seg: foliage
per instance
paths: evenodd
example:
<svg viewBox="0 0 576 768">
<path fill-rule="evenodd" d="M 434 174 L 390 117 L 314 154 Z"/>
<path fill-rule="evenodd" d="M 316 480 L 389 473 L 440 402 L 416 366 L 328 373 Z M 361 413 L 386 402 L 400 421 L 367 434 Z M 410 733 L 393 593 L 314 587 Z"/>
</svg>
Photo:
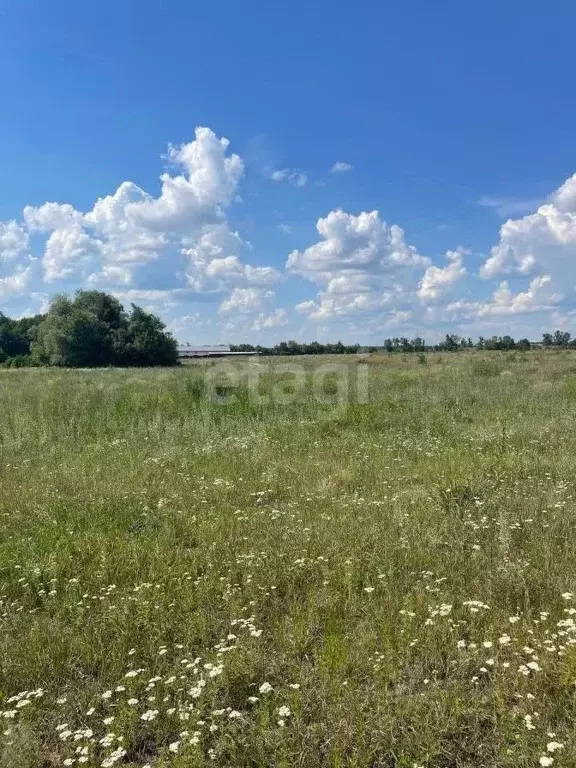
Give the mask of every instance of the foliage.
<svg viewBox="0 0 576 768">
<path fill-rule="evenodd" d="M 238 345 L 230 345 L 231 351 L 244 352 L 257 352 L 264 356 L 270 356 L 275 355 L 282 356 L 305 355 L 342 354 L 355 354 L 360 351 L 360 344 L 349 345 L 345 345 L 340 341 L 333 343 L 323 344 L 316 341 L 309 343 L 300 343 L 293 340 L 286 342 L 281 342 L 273 347 L 267 347 L 243 343 Z"/>
<path fill-rule="evenodd" d="M 538 346 L 551 347 L 576 348 L 576 339 L 571 340 L 571 333 L 556 330 L 553 334 L 545 333 L 541 344 L 532 342 L 526 338 L 516 340 L 509 335 L 495 336 L 488 338 L 480 337 L 475 343 L 471 338 L 449 333 L 437 344 L 427 344 L 424 338 L 418 336 L 412 339 L 405 337 L 386 338 L 382 346 L 373 346 L 363 347 L 359 344 L 345 345 L 340 342 L 333 344 L 322 344 L 318 342 L 306 343 L 299 343 L 295 341 L 282 342 L 272 347 L 266 347 L 244 343 L 231 346 L 231 351 L 256 352 L 264 356 L 279 355 L 355 354 L 362 352 L 415 353 L 447 351 L 445 352 L 457 352 L 473 348 L 481 350 L 515 350 L 526 351 Z"/>
<path fill-rule="evenodd" d="M 29 356 L 31 342 L 36 329 L 44 319 L 44 315 L 37 315 L 33 317 L 27 317 L 16 320 L 12 320 L 0 311 L 0 364 L 13 358 L 19 358 Z"/>
<path fill-rule="evenodd" d="M 132 304 L 132 310 L 128 320 L 127 331 L 126 351 L 128 364 L 138 366 L 173 365 L 177 360 L 177 351 L 176 344 L 172 337 L 165 333 L 165 326 L 159 318 Z"/>
<path fill-rule="evenodd" d="M 95 291 L 78 291 L 73 299 L 63 295 L 54 296 L 47 315 L 13 321 L 0 314 L 0 361 L 9 367 L 29 365 L 44 365 L 64 367 L 139 366 L 174 365 L 177 361 L 176 343 L 158 318 L 133 305 L 131 313 L 127 315 L 119 301 L 106 293 Z"/>
</svg>

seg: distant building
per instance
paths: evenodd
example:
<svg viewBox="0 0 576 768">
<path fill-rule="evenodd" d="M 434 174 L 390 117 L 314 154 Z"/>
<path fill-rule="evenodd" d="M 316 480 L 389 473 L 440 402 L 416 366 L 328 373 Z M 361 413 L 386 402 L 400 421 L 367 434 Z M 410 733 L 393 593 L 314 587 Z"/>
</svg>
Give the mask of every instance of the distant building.
<svg viewBox="0 0 576 768">
<path fill-rule="evenodd" d="M 232 352 L 229 345 L 201 345 L 179 344 L 177 348 L 179 358 L 192 358 L 215 357 L 244 356 L 249 356 L 259 354 L 256 352 Z"/>
</svg>

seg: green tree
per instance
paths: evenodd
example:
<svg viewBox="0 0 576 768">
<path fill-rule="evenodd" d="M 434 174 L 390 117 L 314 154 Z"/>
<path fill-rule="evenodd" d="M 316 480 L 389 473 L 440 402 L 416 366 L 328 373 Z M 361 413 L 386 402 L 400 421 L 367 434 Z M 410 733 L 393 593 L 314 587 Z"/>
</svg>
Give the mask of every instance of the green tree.
<svg viewBox="0 0 576 768">
<path fill-rule="evenodd" d="M 63 295 L 54 297 L 45 319 L 39 327 L 32 348 L 32 355 L 39 363 L 58 366 L 73 367 L 87 367 L 108 365 L 114 362 L 109 330 L 104 322 L 88 308 L 76 306 L 76 302 Z"/>
<path fill-rule="evenodd" d="M 555 346 L 564 347 L 568 346 L 570 341 L 571 335 L 569 332 L 565 332 L 558 330 L 556 330 L 553 337 L 553 345 Z"/>
<path fill-rule="evenodd" d="M 127 316 L 120 302 L 108 294 L 96 291 L 78 291 L 73 300 L 63 295 L 54 297 L 46 316 L 36 329 L 32 349 L 33 360 L 40 364 L 70 367 L 95 367 L 113 365 L 123 366 L 128 365 L 174 365 L 177 361 L 176 344 L 172 337 L 164 331 L 164 325 L 159 318 L 133 305 L 131 315 Z"/>
<path fill-rule="evenodd" d="M 178 361 L 177 346 L 176 342 L 171 335 L 165 332 L 165 324 L 156 316 L 151 314 L 132 304 L 132 311 L 128 319 L 126 357 L 126 364 L 140 366 L 176 365 Z"/>
</svg>

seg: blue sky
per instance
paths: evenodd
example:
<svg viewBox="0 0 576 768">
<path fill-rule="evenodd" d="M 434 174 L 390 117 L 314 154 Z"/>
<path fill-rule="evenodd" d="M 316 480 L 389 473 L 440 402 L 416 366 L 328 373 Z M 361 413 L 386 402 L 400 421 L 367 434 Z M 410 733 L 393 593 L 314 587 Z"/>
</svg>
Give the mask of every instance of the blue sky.
<svg viewBox="0 0 576 768">
<path fill-rule="evenodd" d="M 96 4 L 21 1 L 0 3 L 0 67 L 3 101 L 0 122 L 0 308 L 12 317 L 44 309 L 51 294 L 94 286 L 158 311 L 179 339 L 195 342 L 272 341 L 289 338 L 380 343 L 386 336 L 420 334 L 431 340 L 448 330 L 474 336 L 505 332 L 536 337 L 553 326 L 571 329 L 576 306 L 576 183 L 573 41 L 576 7 L 572 2 L 425 2 L 336 4 L 323 2 L 194 4 L 178 0 L 102 1 Z"/>
</svg>

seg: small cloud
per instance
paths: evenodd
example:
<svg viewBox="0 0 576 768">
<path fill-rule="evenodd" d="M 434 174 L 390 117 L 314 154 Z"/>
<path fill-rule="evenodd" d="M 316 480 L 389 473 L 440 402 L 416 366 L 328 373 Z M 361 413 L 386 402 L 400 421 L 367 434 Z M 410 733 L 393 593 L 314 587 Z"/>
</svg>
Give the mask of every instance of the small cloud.
<svg viewBox="0 0 576 768">
<path fill-rule="evenodd" d="M 335 162 L 331 169 L 331 173 L 344 173 L 350 171 L 354 167 L 350 164 L 345 162 Z"/>
<path fill-rule="evenodd" d="M 227 298 L 220 304 L 220 312 L 224 314 L 234 312 L 245 314 L 259 310 L 261 306 L 275 297 L 273 291 L 255 287 L 235 287 Z"/>
<path fill-rule="evenodd" d="M 291 225 L 287 224 L 280 224 L 279 223 L 278 228 L 282 233 L 287 235 L 292 233 L 293 232 L 293 228 Z"/>
<path fill-rule="evenodd" d="M 254 321 L 252 327 L 253 330 L 258 331 L 269 328 L 282 327 L 288 324 L 287 312 L 283 309 L 277 309 L 268 315 L 261 313 Z"/>
<path fill-rule="evenodd" d="M 287 181 L 297 187 L 302 187 L 306 185 L 308 180 L 307 174 L 301 170 L 285 168 L 273 171 L 270 177 L 272 181 L 278 182 Z"/>
<path fill-rule="evenodd" d="M 483 196 L 476 202 L 480 206 L 493 209 L 500 217 L 506 217 L 524 214 L 537 209 L 540 205 L 542 201 L 535 199 L 529 199 L 511 198 L 487 196 Z"/>
</svg>

